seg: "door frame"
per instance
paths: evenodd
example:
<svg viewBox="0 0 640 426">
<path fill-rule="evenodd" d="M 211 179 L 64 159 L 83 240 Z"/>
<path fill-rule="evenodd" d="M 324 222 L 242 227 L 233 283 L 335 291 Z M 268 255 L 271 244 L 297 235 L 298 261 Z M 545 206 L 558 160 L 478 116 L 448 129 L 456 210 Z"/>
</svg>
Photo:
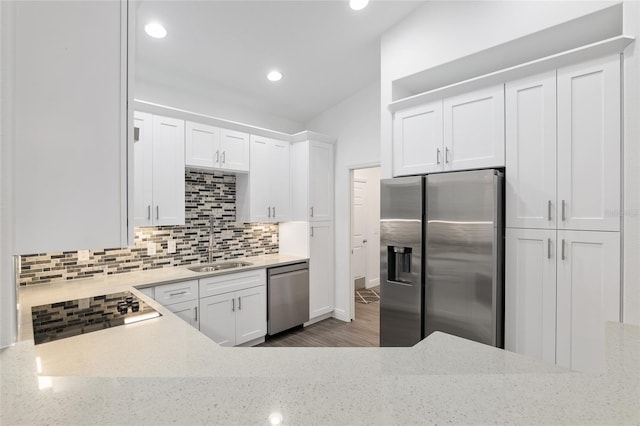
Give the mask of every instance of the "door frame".
<svg viewBox="0 0 640 426">
<path fill-rule="evenodd" d="M 349 303 L 346 304 L 347 310 L 346 315 L 352 322 L 355 317 L 355 284 L 352 278 L 353 275 L 352 270 L 353 266 L 351 260 L 352 231 L 353 215 L 353 203 L 354 193 L 353 189 L 354 179 L 354 171 L 356 170 L 381 167 L 380 162 L 370 162 L 368 163 L 361 163 L 349 165 L 347 166 L 349 177 L 348 181 L 349 205 L 349 215 L 347 224 L 348 234 L 349 236 L 347 245 L 345 248 L 347 253 L 349 253 L 349 266 L 347 269 L 348 276 L 346 277 L 348 284 L 348 297 Z"/>
</svg>

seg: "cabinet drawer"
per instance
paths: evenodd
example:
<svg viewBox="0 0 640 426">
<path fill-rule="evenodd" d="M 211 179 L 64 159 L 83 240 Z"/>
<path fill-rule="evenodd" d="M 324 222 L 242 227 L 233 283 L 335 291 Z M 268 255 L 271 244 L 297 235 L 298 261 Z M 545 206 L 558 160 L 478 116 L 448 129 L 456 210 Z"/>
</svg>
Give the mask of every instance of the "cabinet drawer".
<svg viewBox="0 0 640 426">
<path fill-rule="evenodd" d="M 198 280 L 191 280 L 182 282 L 156 286 L 155 289 L 155 300 L 164 305 L 193 300 L 198 299 Z"/>
<path fill-rule="evenodd" d="M 258 286 L 266 286 L 266 269 L 258 269 L 249 271 L 205 278 L 199 280 L 199 289 L 201 298 Z M 157 290 L 156 295 L 157 298 Z"/>
</svg>

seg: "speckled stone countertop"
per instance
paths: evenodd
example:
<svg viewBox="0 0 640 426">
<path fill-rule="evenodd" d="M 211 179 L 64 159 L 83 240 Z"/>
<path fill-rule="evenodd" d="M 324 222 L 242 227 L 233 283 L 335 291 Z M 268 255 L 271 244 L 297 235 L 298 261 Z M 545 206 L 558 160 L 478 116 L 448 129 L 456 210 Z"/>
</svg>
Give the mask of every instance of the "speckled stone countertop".
<svg viewBox="0 0 640 426">
<path fill-rule="evenodd" d="M 577 373 L 502 350 L 437 332 L 411 348 L 222 348 L 157 304 L 163 317 L 36 346 L 27 338 L 0 352 L 0 425 L 75 424 L 185 424 L 266 424 L 281 419 L 281 424 L 489 424 L 640 424 L 640 327 L 613 323 L 607 324 L 607 371 L 601 374 Z M 52 289 L 46 297 L 30 290 L 31 302 L 57 296 Z M 133 284 L 127 279 L 121 288 L 130 289 Z"/>
</svg>

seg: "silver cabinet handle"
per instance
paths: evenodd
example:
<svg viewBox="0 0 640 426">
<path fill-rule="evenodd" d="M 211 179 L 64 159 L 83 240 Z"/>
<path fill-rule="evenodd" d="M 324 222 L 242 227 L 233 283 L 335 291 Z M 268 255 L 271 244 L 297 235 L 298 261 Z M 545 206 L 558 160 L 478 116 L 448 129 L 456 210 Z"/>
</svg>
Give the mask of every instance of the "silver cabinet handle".
<svg viewBox="0 0 640 426">
<path fill-rule="evenodd" d="M 561 215 L 562 221 L 564 221 L 566 220 L 565 215 L 565 200 L 562 200 L 561 211 Z"/>
<path fill-rule="evenodd" d="M 174 293 L 170 293 L 169 295 L 170 297 L 182 295 L 187 293 L 187 291 L 185 290 L 183 291 L 182 291 Z"/>
<path fill-rule="evenodd" d="M 147 219 L 150 220 L 151 220 L 151 205 L 148 205 L 147 212 Z"/>
<path fill-rule="evenodd" d="M 195 307 L 194 308 L 194 321 L 198 322 L 198 310 L 197 306 Z"/>
<path fill-rule="evenodd" d="M 445 149 L 445 163 L 448 164 L 449 164 L 450 160 L 449 162 L 449 153 L 450 151 L 448 147 L 446 148 Z"/>
<path fill-rule="evenodd" d="M 157 205 L 156 208 L 156 218 L 158 221 L 159 217 L 159 205 Z"/>
<path fill-rule="evenodd" d="M 565 239 L 562 239 L 561 255 L 561 259 L 564 260 L 565 260 Z"/>
<path fill-rule="evenodd" d="M 551 221 L 552 219 L 552 201 L 550 200 L 548 200 L 548 221 Z"/>
<path fill-rule="evenodd" d="M 548 252 L 547 258 L 550 259 L 551 259 L 551 240 L 549 237 L 547 246 Z"/>
<path fill-rule="evenodd" d="M 238 297 L 238 309 L 241 310 L 241 297 Z"/>
<path fill-rule="evenodd" d="M 310 216 L 311 217 L 315 216 L 314 215 L 314 209 L 312 205 L 310 208 L 311 211 Z"/>
<path fill-rule="evenodd" d="M 220 157 L 219 153 L 221 152 L 218 149 L 216 152 L 216 158 L 215 162 L 218 163 L 219 163 Z"/>
<path fill-rule="evenodd" d="M 223 151 L 222 154 L 222 163 L 224 164 L 226 161 L 226 151 Z"/>
<path fill-rule="evenodd" d="M 232 301 L 232 312 L 235 312 L 235 298 L 233 298 Z"/>
<path fill-rule="evenodd" d="M 441 152 L 439 148 L 437 148 L 437 164 L 439 165 L 441 162 L 440 158 Z"/>
<path fill-rule="evenodd" d="M 268 217 L 271 218 L 271 207 L 268 207 Z"/>
<path fill-rule="evenodd" d="M 275 219 L 276 215 L 276 208 L 274 205 L 273 210 L 273 216 Z"/>
<path fill-rule="evenodd" d="M 310 232 L 311 230 L 310 235 L 312 237 L 314 237 L 314 227 L 312 227 L 314 226 L 310 227 Z"/>
</svg>

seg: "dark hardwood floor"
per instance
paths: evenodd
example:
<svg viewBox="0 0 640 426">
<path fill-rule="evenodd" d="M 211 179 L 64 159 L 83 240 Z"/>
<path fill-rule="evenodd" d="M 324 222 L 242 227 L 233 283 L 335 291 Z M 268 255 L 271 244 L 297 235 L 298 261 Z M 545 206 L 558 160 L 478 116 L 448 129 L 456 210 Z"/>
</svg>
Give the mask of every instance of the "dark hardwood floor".
<svg viewBox="0 0 640 426">
<path fill-rule="evenodd" d="M 269 338 L 258 347 L 379 347 L 379 303 L 371 303 L 367 304 L 355 303 L 355 320 L 351 322 L 343 322 L 332 317 L 307 327 L 294 329 Z"/>
</svg>

